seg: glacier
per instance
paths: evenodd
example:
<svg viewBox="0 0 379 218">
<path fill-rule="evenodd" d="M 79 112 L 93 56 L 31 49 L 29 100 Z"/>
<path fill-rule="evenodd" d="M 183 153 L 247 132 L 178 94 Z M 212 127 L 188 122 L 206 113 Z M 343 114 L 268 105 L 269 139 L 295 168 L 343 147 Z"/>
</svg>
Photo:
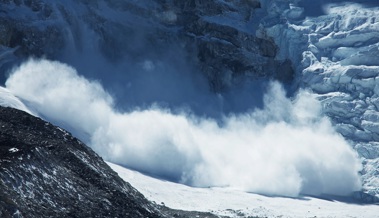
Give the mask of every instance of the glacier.
<svg viewBox="0 0 379 218">
<path fill-rule="evenodd" d="M 114 147 L 114 151 L 103 151 L 100 144 L 91 143 L 105 154 L 114 153 L 115 161 L 133 168 L 141 167 L 127 162 L 134 158 L 124 151 L 116 144 L 125 142 L 124 137 L 116 136 L 117 142 L 104 140 L 115 131 L 108 126 L 113 124 L 117 128 L 136 128 L 143 132 L 146 126 L 129 126 L 116 122 L 112 124 L 109 120 L 122 120 L 119 115 L 130 112 L 141 116 L 163 110 L 163 115 L 180 123 L 188 123 L 185 132 L 191 132 L 197 124 L 216 126 L 223 123 L 209 120 L 250 114 L 265 107 L 264 98 L 270 80 L 278 80 L 285 84 L 288 100 L 279 101 L 274 107 L 283 107 L 280 103 L 288 103 L 296 116 L 296 97 L 299 90 L 305 90 L 320 103 L 320 112 L 314 111 L 317 123 L 327 115 L 333 127 L 329 129 L 332 136 L 337 131 L 352 149 L 358 152 L 363 168 L 351 163 L 355 172 L 359 171 L 365 195 L 357 193 L 362 198 L 379 197 L 379 108 L 379 93 L 376 78 L 379 72 L 379 2 L 366 0 L 351 2 L 331 0 L 320 1 L 319 6 L 310 0 L 188 1 L 183 2 L 151 0 L 139 1 L 55 1 L 1 1 L 0 16 L 1 20 L 0 63 L 4 83 L 26 106 L 15 100 L 7 105 L 23 108 L 70 129 L 85 141 L 97 140 Z M 151 152 L 141 158 L 147 161 L 139 170 L 180 180 L 183 175 L 172 173 L 188 168 L 188 160 L 197 162 L 196 154 L 189 152 L 187 143 L 179 144 L 188 136 L 174 135 L 175 127 L 166 127 L 170 130 L 163 133 L 151 130 L 157 136 L 149 140 L 166 142 L 169 157 L 179 156 L 179 170 L 171 168 L 173 164 L 159 165 L 167 156 L 162 156 L 154 161 L 148 162 L 155 154 Z M 28 71 L 38 69 L 29 81 L 35 81 L 37 85 L 23 86 L 8 75 L 23 71 L 23 67 L 29 67 Z M 41 61 L 27 61 L 30 56 L 60 61 L 74 67 L 80 75 L 68 66 Z M 263 193 L 295 196 L 299 191 L 286 192 L 267 190 Z M 61 86 L 67 72 L 72 79 L 61 90 L 53 88 Z M 280 114 L 278 123 L 291 124 Z M 228 182 L 220 182 L 209 185 L 227 186 Z M 184 116 L 190 110 L 195 121 Z M 275 119 L 276 110 L 272 110 L 269 120 Z M 79 96 L 83 91 L 88 93 L 89 99 Z M 90 112 L 77 116 L 83 108 Z M 178 150 L 172 143 L 181 145 Z M 138 137 L 139 143 L 147 143 Z M 309 129 L 318 127 L 310 124 Z M 102 136 L 97 138 L 95 132 Z"/>
</svg>

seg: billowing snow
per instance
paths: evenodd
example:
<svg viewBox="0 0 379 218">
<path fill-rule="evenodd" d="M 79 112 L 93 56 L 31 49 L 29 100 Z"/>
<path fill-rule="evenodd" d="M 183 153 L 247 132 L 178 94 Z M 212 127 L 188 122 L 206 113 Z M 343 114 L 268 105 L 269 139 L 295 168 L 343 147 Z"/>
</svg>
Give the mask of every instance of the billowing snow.
<svg viewBox="0 0 379 218">
<path fill-rule="evenodd" d="M 0 86 L 0 106 L 6 107 L 10 107 L 25 111 L 31 114 L 33 114 L 22 102 L 7 89 L 3 87 Z"/>
<path fill-rule="evenodd" d="M 77 74 L 76 70 L 64 64 L 45 60 L 40 61 L 32 60 L 15 69 L 5 84 L 18 96 L 28 100 L 31 105 L 44 115 L 61 123 L 65 123 L 88 135 L 88 145 L 106 159 L 153 175 L 157 175 L 176 182 L 198 187 L 215 187 L 226 186 L 249 192 L 296 197 L 301 193 L 316 195 L 324 194 L 347 195 L 361 190 L 360 174 L 361 164 L 356 153 L 344 139 L 333 128 L 330 121 L 321 112 L 321 105 L 308 91 L 300 90 L 294 99 L 287 98 L 283 87 L 278 83 L 270 83 L 264 96 L 264 105 L 262 109 L 254 109 L 247 113 L 225 116 L 220 124 L 214 119 L 195 116 L 190 113 L 176 113 L 163 108 L 155 107 L 127 112 L 122 112 L 113 106 L 113 99 L 98 82 L 91 81 Z"/>
<path fill-rule="evenodd" d="M 210 212 L 219 215 L 225 215 L 233 217 L 246 217 L 250 216 L 267 217 L 289 217 L 293 218 L 316 217 L 341 217 L 371 218 L 378 217 L 379 209 L 379 205 L 362 205 L 331 200 L 322 199 L 304 196 L 297 198 L 269 197 L 245 192 L 228 188 L 195 188 L 150 177 L 135 171 L 108 162 L 108 165 L 119 174 L 119 176 L 138 190 L 148 199 L 157 203 L 176 209 Z"/>
</svg>

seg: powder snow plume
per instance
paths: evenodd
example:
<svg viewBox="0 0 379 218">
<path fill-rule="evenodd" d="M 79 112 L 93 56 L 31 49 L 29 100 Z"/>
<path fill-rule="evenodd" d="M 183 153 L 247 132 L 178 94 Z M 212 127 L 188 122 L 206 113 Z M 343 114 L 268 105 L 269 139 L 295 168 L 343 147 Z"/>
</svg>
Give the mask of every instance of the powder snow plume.
<svg viewBox="0 0 379 218">
<path fill-rule="evenodd" d="M 67 127 L 77 135 L 108 161 L 123 165 L 146 173 L 193 186 L 205 187 L 214 186 L 225 186 L 246 191 L 270 195 L 295 196 L 302 194 L 321 195 L 319 194 L 347 195 L 361 188 L 359 173 L 361 164 L 356 153 L 342 137 L 336 133 L 328 119 L 321 114 L 321 106 L 311 93 L 302 90 L 292 99 L 287 98 L 284 90 L 279 83 L 271 82 L 264 96 L 264 106 L 260 109 L 252 109 L 250 112 L 224 116 L 221 121 L 197 116 L 188 112 L 173 112 L 158 105 L 126 112 L 117 110 L 113 105 L 116 100 L 106 91 L 98 81 L 92 81 L 78 75 L 75 69 L 62 63 L 44 60 L 30 60 L 13 71 L 6 82 L 6 87 L 40 115 L 60 125 Z"/>
</svg>

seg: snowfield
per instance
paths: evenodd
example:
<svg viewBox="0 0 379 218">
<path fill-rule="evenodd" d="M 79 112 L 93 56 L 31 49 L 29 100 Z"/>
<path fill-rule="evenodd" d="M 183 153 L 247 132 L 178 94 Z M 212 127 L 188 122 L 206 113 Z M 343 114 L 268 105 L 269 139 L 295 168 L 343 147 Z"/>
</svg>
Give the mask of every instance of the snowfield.
<svg viewBox="0 0 379 218">
<path fill-rule="evenodd" d="M 327 200 L 305 196 L 297 198 L 271 197 L 239 191 L 228 188 L 196 188 L 150 177 L 140 173 L 109 162 L 107 162 L 110 167 L 119 174 L 121 178 L 128 182 L 150 200 L 174 209 L 194 211 L 209 212 L 222 216 L 239 217 L 288 217 L 292 218 L 299 217 L 320 217 L 327 218 L 338 217 L 351 218 L 355 217 L 364 218 L 372 218 L 379 217 L 379 205 L 362 205 L 331 200 Z"/>
</svg>

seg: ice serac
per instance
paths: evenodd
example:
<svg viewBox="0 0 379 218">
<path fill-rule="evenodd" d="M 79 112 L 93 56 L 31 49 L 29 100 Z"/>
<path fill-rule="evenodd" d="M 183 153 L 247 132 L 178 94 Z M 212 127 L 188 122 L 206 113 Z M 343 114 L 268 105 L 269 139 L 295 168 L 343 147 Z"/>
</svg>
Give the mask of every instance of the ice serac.
<svg viewBox="0 0 379 218">
<path fill-rule="evenodd" d="M 323 112 L 330 117 L 338 131 L 344 136 L 359 153 L 364 164 L 362 176 L 365 191 L 370 194 L 379 196 L 379 142 L 379 118 L 379 86 L 378 82 L 379 70 L 379 3 L 375 1 L 365 1 L 361 4 L 356 4 L 343 2 L 338 4 L 334 1 L 324 1 L 323 10 L 320 9 L 318 16 L 314 16 L 315 8 L 300 7 L 301 5 L 311 4 L 307 1 L 267 1 L 264 8 L 269 12 L 261 24 L 259 34 L 272 36 L 279 47 L 278 59 L 290 58 L 296 67 L 296 83 L 298 87 L 310 89 L 318 95 L 323 107 Z"/>
<path fill-rule="evenodd" d="M 209 213 L 188 212 L 173 210 L 150 202 L 128 183 L 123 180 L 95 153 L 88 147 L 64 130 L 27 113 L 16 109 L 0 107 L 0 217 L 134 217 L 215 217 Z"/>
</svg>

